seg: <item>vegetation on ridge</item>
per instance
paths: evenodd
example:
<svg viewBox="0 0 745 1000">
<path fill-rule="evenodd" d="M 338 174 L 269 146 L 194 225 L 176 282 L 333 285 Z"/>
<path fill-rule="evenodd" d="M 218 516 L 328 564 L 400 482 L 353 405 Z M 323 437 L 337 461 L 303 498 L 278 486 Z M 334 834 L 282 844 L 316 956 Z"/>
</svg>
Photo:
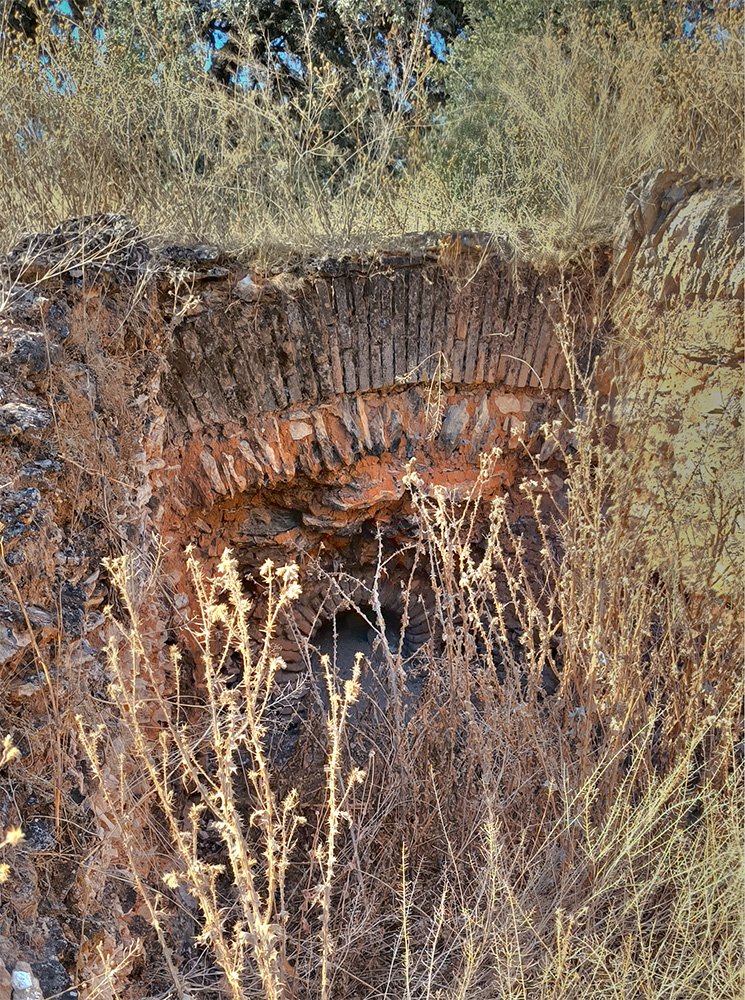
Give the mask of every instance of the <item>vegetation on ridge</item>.
<svg viewBox="0 0 745 1000">
<path fill-rule="evenodd" d="M 673 5 L 569 4 L 547 21 L 542 5 L 510 3 L 497 12 L 482 3 L 430 7 L 371 3 L 363 9 L 345 2 L 283 5 L 265 22 L 239 17 L 229 4 L 219 30 L 219 6 L 208 9 L 182 1 L 75 7 L 76 20 L 37 12 L 33 31 L 12 30 L 13 18 L 0 35 L 0 240 L 8 247 L 22 231 L 45 229 L 69 217 L 108 211 L 129 213 L 147 234 L 255 251 L 286 245 L 301 253 L 330 247 L 353 249 L 408 232 L 471 227 L 530 241 L 536 252 L 566 252 L 608 233 L 617 217 L 624 189 L 647 169 L 665 166 L 715 177 L 740 173 L 743 123 L 742 33 L 740 5 L 720 0 L 693 13 Z M 225 71 L 225 51 L 230 50 L 233 67 Z"/>
</svg>

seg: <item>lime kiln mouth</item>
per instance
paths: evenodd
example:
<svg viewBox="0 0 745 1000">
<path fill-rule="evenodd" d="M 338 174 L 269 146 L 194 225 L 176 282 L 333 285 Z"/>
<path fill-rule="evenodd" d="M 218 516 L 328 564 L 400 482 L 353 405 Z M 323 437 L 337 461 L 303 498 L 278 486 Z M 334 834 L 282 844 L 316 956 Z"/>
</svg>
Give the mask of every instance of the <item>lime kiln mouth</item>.
<svg viewBox="0 0 745 1000">
<path fill-rule="evenodd" d="M 327 261 L 275 280 L 252 275 L 249 287 L 239 273 L 201 283 L 199 308 L 175 312 L 159 392 L 162 418 L 153 432 L 149 481 L 151 521 L 165 543 L 165 564 L 175 591 L 183 587 L 180 551 L 190 542 L 209 572 L 227 547 L 233 551 L 255 602 L 257 624 L 265 611 L 258 571 L 265 562 L 299 565 L 303 594 L 275 636 L 275 653 L 283 659 L 281 682 L 311 666 L 306 647 L 325 623 L 372 605 L 399 623 L 407 613 L 401 649 L 409 657 L 430 637 L 431 588 L 409 487 L 412 474 L 424 495 L 443 491 L 457 507 L 478 487 L 486 500 L 506 497 L 514 523 L 529 517 L 530 507 L 519 486 L 540 461 L 548 491 L 559 496 L 565 484 L 560 442 L 571 424 L 571 385 L 558 325 L 571 314 L 574 354 L 590 358 L 597 338 L 586 274 L 541 273 L 463 238 L 443 258 L 441 249 L 422 247 L 370 261 Z M 491 454 L 490 476 L 482 478 L 482 459 Z"/>
</svg>

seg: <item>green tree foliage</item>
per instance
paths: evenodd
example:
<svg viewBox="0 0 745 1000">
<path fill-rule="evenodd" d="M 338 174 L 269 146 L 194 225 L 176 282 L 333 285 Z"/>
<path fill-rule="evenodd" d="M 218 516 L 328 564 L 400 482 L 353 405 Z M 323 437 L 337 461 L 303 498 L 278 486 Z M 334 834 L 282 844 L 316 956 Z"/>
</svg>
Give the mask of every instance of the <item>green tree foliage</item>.
<svg viewBox="0 0 745 1000">
<path fill-rule="evenodd" d="M 146 0 L 134 3 L 129 0 L 95 0 L 91 5 L 78 0 L 68 0 L 69 11 L 61 12 L 58 0 L 0 0 L 3 26 L 30 41 L 38 40 L 42 21 L 52 19 L 58 32 L 88 23 L 114 34 L 141 32 L 144 23 L 168 32 L 168 45 L 183 52 L 196 43 L 213 54 L 207 62 L 209 71 L 224 84 L 232 84 L 247 62 L 258 60 L 291 92 L 302 85 L 303 71 L 311 60 L 323 59 L 351 78 L 355 75 L 354 67 L 360 59 L 371 58 L 388 86 L 401 72 L 397 39 L 421 35 L 432 51 L 433 41 L 439 51 L 450 43 L 465 26 L 464 0 L 438 0 L 425 4 L 419 0 L 247 0 Z"/>
<path fill-rule="evenodd" d="M 447 45 L 464 25 L 463 0 L 438 0 L 425 6 L 417 0 L 316 0 L 310 3 L 299 3 L 295 0 L 260 0 L 247 4 L 241 0 L 223 0 L 217 5 L 197 0 L 196 9 L 201 20 L 203 37 L 214 47 L 218 32 L 228 36 L 228 42 L 220 48 L 219 56 L 215 61 L 216 71 L 226 83 L 233 78 L 242 63 L 241 41 L 249 36 L 254 39 L 261 58 L 268 66 L 284 70 L 284 80 L 289 88 L 297 87 L 300 78 L 299 65 L 306 65 L 311 55 L 308 51 L 309 42 L 315 59 L 323 58 L 352 77 L 354 64 L 361 58 L 371 57 L 382 71 L 395 80 L 402 68 L 398 60 L 396 38 L 422 34 L 428 40 L 435 32 Z"/>
</svg>

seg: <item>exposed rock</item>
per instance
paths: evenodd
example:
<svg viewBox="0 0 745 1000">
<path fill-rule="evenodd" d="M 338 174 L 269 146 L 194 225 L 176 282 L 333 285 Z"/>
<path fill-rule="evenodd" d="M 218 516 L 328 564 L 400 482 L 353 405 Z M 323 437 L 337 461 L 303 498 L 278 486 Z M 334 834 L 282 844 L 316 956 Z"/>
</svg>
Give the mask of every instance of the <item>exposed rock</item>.
<svg viewBox="0 0 745 1000">
<path fill-rule="evenodd" d="M 469 417 L 466 399 L 449 407 L 443 419 L 439 437 L 446 450 L 452 450 L 456 443 L 462 436 L 469 422 Z"/>
<path fill-rule="evenodd" d="M 46 373 L 52 365 L 61 359 L 61 349 L 59 345 L 50 341 L 44 333 L 39 331 L 26 331 L 11 327 L 0 330 L 0 347 L 3 351 L 3 356 L 0 356 L 0 365 L 18 376 L 23 372 L 27 376 L 36 376 Z"/>
<path fill-rule="evenodd" d="M 38 606 L 27 604 L 21 605 L 11 600 L 8 604 L 0 605 L 0 622 L 7 622 L 18 625 L 24 624 L 28 620 L 32 627 L 43 629 L 55 628 L 57 621 L 56 615 Z"/>
<path fill-rule="evenodd" d="M 18 962 L 13 971 L 11 978 L 13 990 L 12 995 L 12 1000 L 45 1000 L 37 978 L 33 973 L 30 965 L 26 962 Z"/>
<path fill-rule="evenodd" d="M 743 299 L 745 271 L 741 249 L 743 234 L 743 195 L 740 183 L 682 179 L 680 175 L 663 169 L 647 175 L 629 189 L 625 203 L 626 217 L 615 238 L 614 263 L 616 284 L 622 289 L 632 282 L 656 303 L 668 303 L 676 296 L 690 303 L 697 299 L 731 298 Z"/>
<path fill-rule="evenodd" d="M 13 539 L 31 530 L 35 514 L 41 500 L 41 495 L 38 489 L 30 487 L 17 490 L 4 490 L 0 495 L 0 532 L 6 546 Z"/>
<path fill-rule="evenodd" d="M 428 262 L 403 267 L 384 257 L 378 270 L 349 262 L 332 277 L 325 274 L 307 275 L 300 288 L 289 292 L 280 286 L 257 297 L 258 284 L 249 275 L 239 283 L 250 300 L 227 309 L 225 293 L 218 284 L 203 292 L 204 311 L 175 329 L 161 394 L 167 406 L 171 437 L 208 425 L 233 426 L 241 416 L 251 420 L 263 413 L 282 411 L 302 403 L 305 408 L 351 393 L 388 389 L 399 383 L 489 384 L 547 391 L 569 387 L 562 352 L 552 330 L 560 311 L 556 299 L 562 277 L 529 272 L 513 275 L 505 262 L 493 254 L 473 263 L 477 269 L 469 275 L 467 259 L 451 272 Z M 588 330 L 582 313 L 577 313 L 579 349 Z M 298 424 L 294 429 L 299 438 L 308 432 Z M 564 280 L 586 281 L 579 273 Z M 450 372 L 443 378 L 443 358 Z"/>
<path fill-rule="evenodd" d="M 78 1000 L 78 991 L 72 988 L 72 981 L 68 973 L 58 958 L 52 957 L 40 962 L 31 963 L 31 970 L 37 981 L 43 997 L 58 1000 Z"/>
<path fill-rule="evenodd" d="M 52 414 L 50 410 L 44 407 L 22 403 L 7 403 L 0 406 L 0 437 L 4 436 L 13 438 L 22 436 L 25 432 L 43 430 L 52 422 Z"/>
<path fill-rule="evenodd" d="M 259 287 L 255 284 L 251 276 L 247 274 L 240 280 L 236 284 L 234 290 L 236 295 L 247 301 L 252 301 L 259 297 L 260 291 Z"/>
<path fill-rule="evenodd" d="M 31 637 L 27 634 L 21 633 L 10 627 L 2 625 L 0 628 L 0 665 L 18 656 L 31 642 Z"/>
<path fill-rule="evenodd" d="M 126 217 L 110 213 L 75 218 L 57 226 L 49 233 L 33 233 L 23 238 L 10 252 L 5 263 L 12 278 L 25 281 L 51 276 L 84 277 L 96 281 L 105 274 L 124 281 L 130 281 L 137 277 L 151 255 L 147 244 L 141 239 L 137 227 Z"/>
<path fill-rule="evenodd" d="M 170 245 L 160 248 L 157 253 L 160 258 L 175 267 L 196 270 L 205 269 L 209 270 L 221 260 L 223 255 L 218 246 L 206 244 L 192 246 Z"/>
<path fill-rule="evenodd" d="M 658 171 L 642 179 L 628 194 L 626 222 L 617 235 L 614 260 L 617 285 L 625 294 L 617 297 L 616 320 L 627 336 L 618 398 L 613 403 L 616 424 L 623 427 L 622 444 L 647 462 L 646 487 L 638 496 L 636 519 L 658 526 L 649 546 L 663 559 L 665 551 L 676 546 L 688 589 L 693 592 L 719 592 L 729 600 L 739 600 L 743 535 L 742 508 L 742 375 L 745 358 L 742 312 L 745 241 L 743 231 L 743 192 L 738 182 L 685 181 L 670 172 Z M 708 566 L 713 552 L 716 556 L 715 579 L 701 579 L 702 566 Z"/>
<path fill-rule="evenodd" d="M 48 851 L 55 846 L 56 840 L 53 831 L 51 822 L 42 818 L 37 817 L 30 820 L 26 825 L 24 829 L 24 834 L 23 849 L 26 851 L 35 852 Z"/>
</svg>

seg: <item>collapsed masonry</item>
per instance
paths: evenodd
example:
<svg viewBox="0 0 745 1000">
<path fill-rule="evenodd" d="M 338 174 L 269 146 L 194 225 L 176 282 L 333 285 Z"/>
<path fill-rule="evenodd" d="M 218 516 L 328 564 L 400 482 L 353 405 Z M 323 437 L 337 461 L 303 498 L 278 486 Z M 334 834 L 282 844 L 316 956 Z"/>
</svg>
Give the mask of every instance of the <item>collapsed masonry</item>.
<svg viewBox="0 0 745 1000">
<path fill-rule="evenodd" d="M 138 598 L 157 654 L 162 658 L 164 691 L 171 688 L 166 642 L 194 612 L 183 550 L 193 544 L 209 572 L 229 546 L 256 601 L 257 633 L 264 616 L 264 592 L 257 572 L 266 560 L 300 565 L 303 594 L 275 636 L 274 650 L 285 662 L 281 683 L 308 666 L 306 642 L 340 611 L 367 608 L 379 561 L 378 597 L 384 618 L 397 632 L 403 608 L 402 581 L 410 581 L 417 599 L 409 606 L 406 633 L 397 635 L 409 656 L 428 638 L 431 597 L 425 561 L 416 555 L 416 523 L 404 479 L 412 461 L 426 489 L 447 488 L 456 502 L 474 488 L 481 455 L 500 450 L 484 497 L 507 496 L 516 530 L 530 532 L 529 504 L 518 488 L 540 454 L 551 493 L 560 498 L 564 487 L 561 461 L 551 453 L 571 422 L 570 379 L 556 324 L 569 322 L 579 361 L 588 362 L 599 333 L 597 318 L 607 262 L 542 274 L 471 237 L 413 241 L 407 251 L 366 260 L 314 262 L 264 276 L 252 275 L 211 247 L 171 247 L 150 256 L 117 217 L 105 216 L 27 241 L 9 260 L 2 348 L 0 420 L 5 578 L 0 609 L 0 660 L 14 671 L 14 711 L 39 711 L 48 679 L 35 661 L 35 646 L 50 648 L 49 674 L 65 691 L 71 662 L 104 692 L 108 677 L 103 650 L 109 629 L 101 609 L 113 596 L 101 558 L 130 553 L 138 570 Z M 89 268 L 80 257 L 86 245 L 94 250 Z M 80 231 L 96 233 L 82 244 Z M 157 595 L 151 586 L 157 564 Z"/>
<path fill-rule="evenodd" d="M 530 453 L 549 455 L 540 428 L 569 418 L 569 377 L 556 324 L 571 316 L 576 344 L 587 361 L 594 333 L 590 283 L 585 275 L 540 274 L 480 248 L 452 241 L 443 262 L 443 247 L 360 263 L 332 261 L 276 281 L 242 278 L 228 288 L 209 271 L 192 273 L 193 290 L 169 342 L 159 396 L 162 414 L 148 465 L 152 518 L 163 538 L 172 583 L 177 589 L 183 582 L 171 558 L 187 538 L 207 560 L 215 558 L 227 544 L 236 553 L 247 578 L 266 560 L 300 563 L 305 593 L 276 648 L 290 670 L 303 668 L 302 642 L 318 624 L 352 600 L 365 604 L 380 557 L 386 566 L 379 594 L 384 611 L 401 618 L 401 584 L 410 574 L 415 526 L 404 480 L 410 461 L 429 489 L 441 486 L 464 498 L 478 477 L 480 456 L 499 448 L 501 456 L 487 490 L 492 494 L 515 492 L 514 520 L 521 516 L 517 484 L 531 469 Z M 424 580 L 418 606 L 410 607 L 406 643 L 413 647 L 427 635 Z M 557 494 L 564 485 L 558 462 L 548 470 Z"/>
<path fill-rule="evenodd" d="M 516 488 L 541 451 L 555 494 L 564 488 L 559 461 L 551 462 L 544 427 L 565 427 L 570 416 L 568 371 L 556 324 L 569 320 L 576 348 L 586 362 L 596 338 L 601 269 L 539 273 L 470 238 L 454 238 L 365 261 L 325 261 L 259 278 L 211 248 L 169 247 L 143 264 L 143 245 L 117 217 L 104 216 L 86 223 L 98 234 L 84 245 L 96 249 L 89 272 L 80 261 L 80 222 L 23 244 L 9 260 L 0 433 L 3 437 L 5 559 L 13 575 L 12 591 L 0 611 L 4 624 L 0 657 L 13 663 L 31 655 L 29 625 L 47 639 L 60 632 L 84 660 L 100 660 L 103 601 L 109 598 L 99 566 L 102 556 L 130 552 L 140 560 L 143 578 L 161 543 L 161 583 L 171 592 L 172 606 L 153 611 L 161 637 L 190 611 L 182 550 L 192 543 L 209 569 L 227 546 L 235 552 L 250 587 L 265 559 L 302 566 L 304 595 L 275 643 L 289 671 L 303 668 L 302 640 L 349 601 L 364 602 L 380 557 L 386 564 L 380 595 L 384 612 L 401 617 L 401 581 L 410 574 L 415 526 L 404 480 L 411 461 L 428 489 L 443 487 L 462 499 L 476 483 L 480 456 L 499 448 L 500 455 L 486 492 L 511 496 L 514 522 L 529 512 Z M 418 607 L 411 607 L 406 642 L 415 647 L 426 635 L 424 579 Z M 133 288 L 137 266 L 144 274 Z"/>
<path fill-rule="evenodd" d="M 516 525 L 527 511 L 517 487 L 537 456 L 546 461 L 548 480 L 560 495 L 563 472 L 542 429 L 555 427 L 560 438 L 571 419 L 567 366 L 555 328 L 569 325 L 580 362 L 587 361 L 600 340 L 608 260 L 601 254 L 588 265 L 540 273 L 511 259 L 508 251 L 476 236 L 410 240 L 406 249 L 365 260 L 307 262 L 266 275 L 251 274 L 211 247 L 169 247 L 155 253 L 117 216 L 99 216 L 28 238 L 4 261 L 0 346 L 0 460 L 4 557 L 14 583 L 0 582 L 0 660 L 18 669 L 32 658 L 32 637 L 72 643 L 77 657 L 96 659 L 106 590 L 100 557 L 130 551 L 144 560 L 163 543 L 163 567 L 177 608 L 188 600 L 180 552 L 190 542 L 208 562 L 230 545 L 250 578 L 265 559 L 298 561 L 305 573 L 305 633 L 332 591 L 327 575 L 342 570 L 368 585 L 382 545 L 389 557 L 386 601 L 394 601 L 413 531 L 403 476 L 411 459 L 424 483 L 466 493 L 477 475 L 479 455 L 502 450 L 489 490 L 509 496 Z M 738 300 L 742 295 L 742 199 L 736 185 L 686 181 L 659 170 L 629 191 L 627 222 L 613 254 L 618 285 L 632 285 L 654 301 Z M 289 666 L 299 666 L 296 643 L 284 635 L 277 643 Z"/>
<path fill-rule="evenodd" d="M 3 543 L 0 588 L 0 656 L 5 692 L 0 731 L 12 734 L 22 754 L 13 795 L 0 790 L 0 830 L 20 823 L 27 832 L 26 847 L 18 853 L 0 926 L 0 958 L 9 966 L 28 957 L 47 994 L 63 995 L 79 947 L 96 957 L 92 932 L 117 935 L 116 947 L 137 936 L 135 905 L 104 863 L 84 871 L 63 860 L 42 864 L 57 843 L 52 816 L 62 809 L 87 830 L 92 810 L 105 841 L 107 819 L 71 734 L 62 735 L 61 720 L 82 711 L 88 722 L 112 721 L 105 690 L 109 679 L 103 649 L 111 630 L 101 611 L 113 596 L 100 560 L 127 552 L 135 562 L 143 611 L 153 646 L 162 648 L 191 610 L 181 551 L 191 542 L 209 568 L 229 545 L 261 604 L 256 572 L 267 558 L 301 565 L 304 595 L 275 643 L 291 675 L 305 666 L 297 636 L 308 637 L 345 606 L 364 606 L 380 557 L 386 565 L 378 596 L 393 622 L 400 616 L 400 580 L 419 572 L 404 642 L 410 651 L 427 638 L 427 573 L 413 559 L 416 531 L 404 478 L 412 459 L 426 489 L 447 488 L 456 502 L 474 486 L 480 455 L 500 449 L 486 495 L 507 497 L 514 531 L 530 531 L 529 507 L 518 485 L 539 460 L 557 503 L 565 488 L 557 440 L 567 444 L 572 420 L 569 375 L 556 324 L 571 330 L 578 361 L 588 363 L 606 332 L 598 319 L 609 283 L 607 256 L 566 270 L 538 272 L 475 237 L 412 241 L 404 250 L 370 259 L 304 263 L 267 276 L 253 274 L 212 248 L 171 247 L 154 254 L 119 218 L 105 216 L 30 239 L 0 266 L 0 534 Z M 677 299 L 689 303 L 742 301 L 742 198 L 735 185 L 687 184 L 659 171 L 630 192 L 628 225 L 614 254 L 619 281 L 659 304 Z M 164 690 L 172 683 L 163 653 Z"/>
</svg>

